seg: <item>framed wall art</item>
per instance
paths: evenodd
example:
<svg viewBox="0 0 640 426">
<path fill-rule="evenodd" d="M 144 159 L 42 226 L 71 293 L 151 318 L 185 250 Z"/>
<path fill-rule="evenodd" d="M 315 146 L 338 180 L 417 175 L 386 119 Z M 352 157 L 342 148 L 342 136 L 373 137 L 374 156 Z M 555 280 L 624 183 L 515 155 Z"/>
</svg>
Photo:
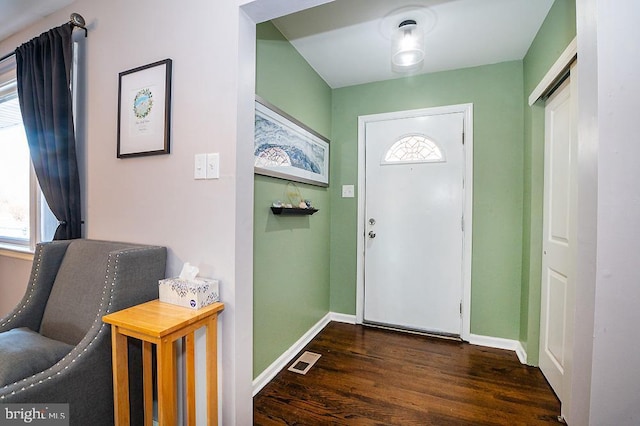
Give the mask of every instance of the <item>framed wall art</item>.
<svg viewBox="0 0 640 426">
<path fill-rule="evenodd" d="M 166 59 L 157 62 L 119 73 L 117 157 L 122 158 L 151 155 L 166 154 L 170 153 L 170 121 L 171 99 L 171 82 L 172 60 Z"/>
<path fill-rule="evenodd" d="M 321 186 L 329 187 L 329 140 L 319 134 L 287 114 L 260 98 L 256 96 L 255 111 L 254 172 L 258 174 Z"/>
</svg>

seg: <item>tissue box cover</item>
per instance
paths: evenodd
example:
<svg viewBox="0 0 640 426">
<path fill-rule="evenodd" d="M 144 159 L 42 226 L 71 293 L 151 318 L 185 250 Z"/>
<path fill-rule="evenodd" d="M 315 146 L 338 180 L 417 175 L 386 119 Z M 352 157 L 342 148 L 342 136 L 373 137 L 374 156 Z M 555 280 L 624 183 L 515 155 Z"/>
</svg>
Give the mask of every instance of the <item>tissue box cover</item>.
<svg viewBox="0 0 640 426">
<path fill-rule="evenodd" d="M 171 278 L 159 280 L 159 301 L 165 302 L 193 309 L 199 309 L 219 301 L 219 284 L 218 280 L 200 278 L 198 277 L 192 280 L 177 278 Z"/>
</svg>

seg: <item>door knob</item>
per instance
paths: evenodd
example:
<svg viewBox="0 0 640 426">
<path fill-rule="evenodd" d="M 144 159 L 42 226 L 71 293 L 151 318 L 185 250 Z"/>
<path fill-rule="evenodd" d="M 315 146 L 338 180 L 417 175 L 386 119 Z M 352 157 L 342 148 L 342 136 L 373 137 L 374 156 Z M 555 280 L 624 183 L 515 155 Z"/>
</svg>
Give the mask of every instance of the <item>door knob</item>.
<svg viewBox="0 0 640 426">
<path fill-rule="evenodd" d="M 372 239 L 376 237 L 376 233 L 373 231 L 369 231 L 368 236 L 370 236 L 368 237 Z"/>
</svg>

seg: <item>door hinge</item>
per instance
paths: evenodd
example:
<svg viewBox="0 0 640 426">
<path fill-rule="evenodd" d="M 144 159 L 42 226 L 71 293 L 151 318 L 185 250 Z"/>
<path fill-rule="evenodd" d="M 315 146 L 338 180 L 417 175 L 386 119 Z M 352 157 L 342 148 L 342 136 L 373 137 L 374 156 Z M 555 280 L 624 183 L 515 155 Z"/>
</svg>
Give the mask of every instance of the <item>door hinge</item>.
<svg viewBox="0 0 640 426">
<path fill-rule="evenodd" d="M 459 308 L 460 316 L 462 319 L 462 301 L 460 301 Z"/>
<path fill-rule="evenodd" d="M 462 215 L 461 220 L 461 229 L 463 233 L 464 231 L 464 218 Z"/>
<path fill-rule="evenodd" d="M 464 146 L 465 142 L 465 133 L 463 130 L 462 135 L 462 143 Z"/>
</svg>

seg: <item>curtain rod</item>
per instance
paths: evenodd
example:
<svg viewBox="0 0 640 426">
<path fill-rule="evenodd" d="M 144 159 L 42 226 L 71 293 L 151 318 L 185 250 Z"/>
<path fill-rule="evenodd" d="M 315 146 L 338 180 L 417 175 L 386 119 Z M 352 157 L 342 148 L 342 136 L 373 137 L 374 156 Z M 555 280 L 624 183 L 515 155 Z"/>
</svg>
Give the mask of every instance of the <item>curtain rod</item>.
<svg viewBox="0 0 640 426">
<path fill-rule="evenodd" d="M 83 17 L 79 14 L 74 12 L 70 16 L 70 20 L 68 21 L 72 26 L 83 29 L 85 32 L 85 39 L 88 35 L 88 31 L 85 25 L 85 21 Z M 1 57 L 0 58 L 0 62 L 1 62 L 15 55 L 15 50 Z"/>
<path fill-rule="evenodd" d="M 15 52 L 11 52 L 1 57 L 0 58 L 0 62 L 2 62 L 7 59 L 15 55 Z"/>
</svg>

